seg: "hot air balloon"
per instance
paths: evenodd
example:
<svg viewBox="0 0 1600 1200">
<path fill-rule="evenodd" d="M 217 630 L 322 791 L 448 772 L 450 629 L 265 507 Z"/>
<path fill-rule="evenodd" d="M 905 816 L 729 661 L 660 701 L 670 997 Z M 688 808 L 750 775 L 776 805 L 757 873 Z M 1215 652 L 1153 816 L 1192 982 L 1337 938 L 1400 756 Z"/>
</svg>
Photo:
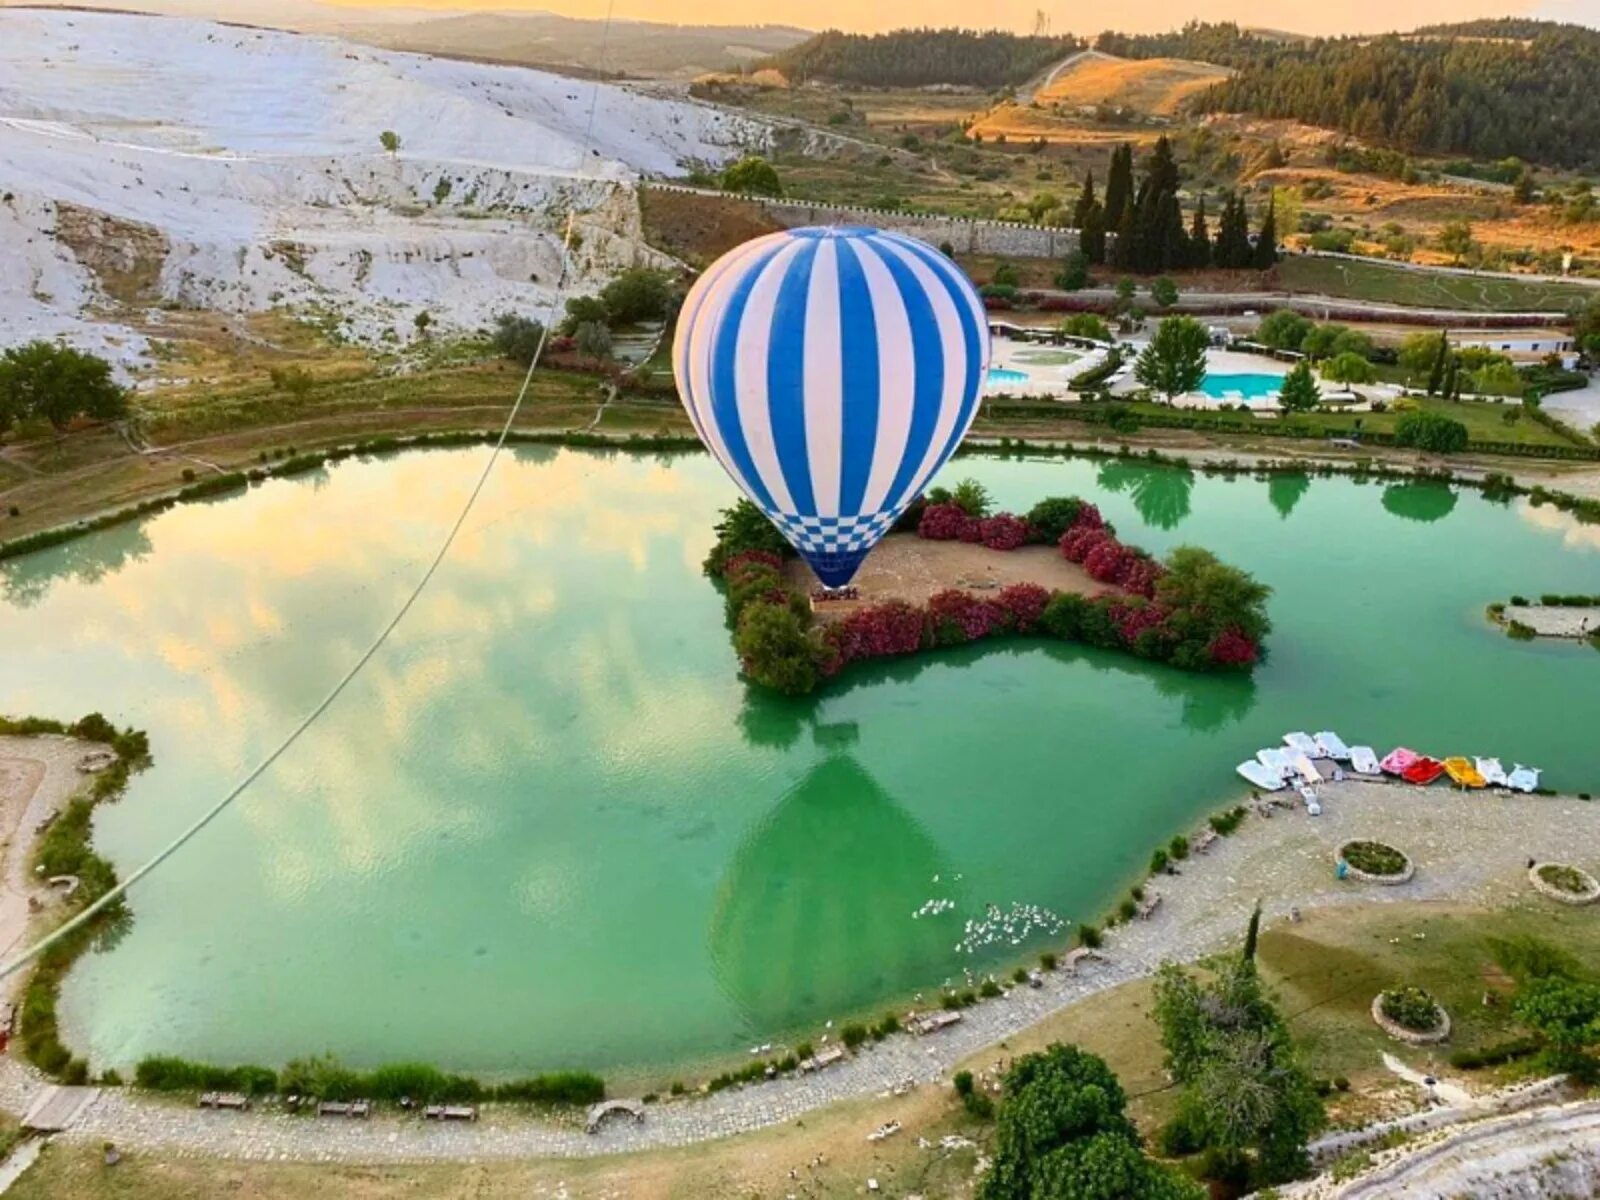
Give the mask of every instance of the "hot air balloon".
<svg viewBox="0 0 1600 1200">
<path fill-rule="evenodd" d="M 946 256 L 910 237 L 863 227 L 817 227 L 789 230 L 754 240 L 724 255 L 701 276 L 684 303 L 676 334 L 673 363 L 680 395 L 698 435 L 744 493 L 768 516 L 828 588 L 847 585 L 867 554 L 956 449 L 974 419 L 989 357 L 988 329 L 982 302 L 962 272 Z"/>
</svg>

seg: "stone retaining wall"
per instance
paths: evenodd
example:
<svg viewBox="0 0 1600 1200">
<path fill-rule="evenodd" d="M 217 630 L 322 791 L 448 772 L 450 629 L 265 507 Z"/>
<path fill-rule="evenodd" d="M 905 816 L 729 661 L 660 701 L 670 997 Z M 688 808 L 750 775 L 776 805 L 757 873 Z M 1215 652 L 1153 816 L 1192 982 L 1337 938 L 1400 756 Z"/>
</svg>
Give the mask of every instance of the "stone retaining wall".
<svg viewBox="0 0 1600 1200">
<path fill-rule="evenodd" d="M 844 205 L 832 205 L 730 194 L 651 181 L 650 188 L 700 196 L 709 204 L 756 206 L 765 216 L 786 228 L 836 224 L 867 225 L 917 238 L 935 247 L 948 242 L 956 253 L 1031 258 L 1062 258 L 1078 248 L 1079 232 L 1071 229 Z"/>
</svg>

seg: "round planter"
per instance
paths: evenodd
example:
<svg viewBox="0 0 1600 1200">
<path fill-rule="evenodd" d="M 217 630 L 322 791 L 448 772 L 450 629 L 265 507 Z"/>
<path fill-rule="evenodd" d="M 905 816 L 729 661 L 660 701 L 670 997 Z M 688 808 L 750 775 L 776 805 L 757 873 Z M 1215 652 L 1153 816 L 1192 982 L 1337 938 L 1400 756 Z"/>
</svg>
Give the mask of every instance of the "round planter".
<svg viewBox="0 0 1600 1200">
<path fill-rule="evenodd" d="M 1451 1021 L 1447 1012 L 1435 1002 L 1441 1023 L 1435 1029 L 1427 1031 L 1416 1031 L 1408 1029 L 1389 1019 L 1382 1010 L 1382 993 L 1378 993 L 1371 1003 L 1371 1016 L 1375 1023 L 1390 1037 L 1413 1045 L 1429 1045 L 1447 1040 L 1451 1031 Z"/>
<path fill-rule="evenodd" d="M 1579 906 L 1590 904 L 1600 898 L 1600 881 L 1588 872 L 1569 864 L 1547 863 L 1538 863 L 1528 871 L 1529 879 L 1535 890 L 1548 897 L 1564 904 Z M 1585 890 L 1579 893 L 1567 892 L 1545 881 L 1539 874 L 1541 868 L 1547 866 L 1562 866 L 1577 873 L 1585 885 Z"/>
<path fill-rule="evenodd" d="M 1361 870 L 1349 862 L 1345 855 L 1346 848 L 1356 842 L 1377 840 L 1359 838 L 1342 844 L 1335 853 L 1335 862 L 1344 861 L 1347 867 L 1347 878 L 1362 882 L 1391 886 L 1407 883 L 1414 877 L 1415 865 L 1408 855 L 1391 846 L 1404 860 L 1404 867 L 1399 873 L 1391 875 L 1382 875 L 1372 874 Z"/>
</svg>

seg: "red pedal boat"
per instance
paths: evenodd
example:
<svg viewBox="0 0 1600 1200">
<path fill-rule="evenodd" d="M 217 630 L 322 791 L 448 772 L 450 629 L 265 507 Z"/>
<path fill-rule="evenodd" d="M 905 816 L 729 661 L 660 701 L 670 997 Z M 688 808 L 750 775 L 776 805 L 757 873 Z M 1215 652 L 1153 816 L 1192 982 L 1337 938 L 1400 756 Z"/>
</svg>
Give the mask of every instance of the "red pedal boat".
<svg viewBox="0 0 1600 1200">
<path fill-rule="evenodd" d="M 1445 772 L 1444 764 L 1440 761 L 1423 755 L 1403 771 L 1402 778 L 1408 782 L 1423 786 L 1431 784 Z"/>
</svg>

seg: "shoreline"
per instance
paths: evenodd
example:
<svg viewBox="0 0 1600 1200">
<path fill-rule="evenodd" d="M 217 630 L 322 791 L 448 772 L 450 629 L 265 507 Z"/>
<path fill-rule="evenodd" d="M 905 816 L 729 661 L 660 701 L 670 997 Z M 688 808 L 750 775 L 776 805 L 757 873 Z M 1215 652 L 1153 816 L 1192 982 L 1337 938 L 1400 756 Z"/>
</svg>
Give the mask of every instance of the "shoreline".
<svg viewBox="0 0 1600 1200">
<path fill-rule="evenodd" d="M 1446 482 L 1511 495 L 1527 495 L 1583 518 L 1584 511 L 1600 507 L 1600 469 L 1588 462 L 1528 456 L 1501 457 L 1471 452 L 1443 458 L 1374 443 L 1351 452 L 1312 438 L 1279 438 L 1267 448 L 1243 435 L 1210 435 L 1207 431 L 1146 427 L 1127 434 L 1088 422 L 1047 429 L 1001 411 L 974 432 L 954 456 L 1036 453 L 1060 457 L 1131 459 L 1213 473 L 1304 473 Z M 211 498 L 280 476 L 302 473 L 350 457 L 420 449 L 461 447 L 492 442 L 497 430 L 447 422 L 443 427 L 415 429 L 397 421 L 371 423 L 363 436 L 335 432 L 325 443 L 312 434 L 307 449 L 273 455 L 274 447 L 251 454 L 259 446 L 316 420 L 223 433 L 149 452 L 144 461 L 202 462 L 185 450 L 218 442 L 244 452 L 227 467 L 205 460 L 206 474 L 190 470 L 148 490 L 140 488 L 122 503 L 100 501 L 65 505 L 66 519 L 0 540 L 0 561 L 156 513 L 180 503 Z M 659 423 L 654 433 L 523 427 L 512 429 L 506 443 L 640 452 L 704 452 L 691 430 Z M 105 471 L 123 460 L 111 459 L 71 473 Z"/>
<path fill-rule="evenodd" d="M 1107 933 L 1106 962 L 1047 973 L 1042 988 L 1018 987 L 965 1011 L 960 1024 L 922 1039 L 899 1033 L 824 1071 L 651 1105 L 645 1121 L 586 1135 L 570 1122 L 543 1120 L 494 1105 L 472 1126 L 431 1127 L 384 1112 L 367 1122 L 318 1122 L 268 1110 L 228 1115 L 198 1113 L 173 1097 L 157 1097 L 122 1088 L 101 1090 L 76 1118 L 68 1136 L 233 1158 L 376 1163 L 589 1156 L 686 1145 L 779 1125 L 839 1101 L 869 1099 L 908 1082 L 937 1086 L 962 1061 L 1091 996 L 1148 975 L 1165 960 L 1194 961 L 1237 939 L 1257 896 L 1274 925 L 1294 907 L 1313 923 L 1319 910 L 1352 903 L 1441 902 L 1464 904 L 1548 903 L 1526 884 L 1526 859 L 1570 859 L 1572 845 L 1600 845 L 1600 806 L 1569 797 L 1509 796 L 1349 781 L 1322 786 L 1324 816 L 1312 819 L 1301 810 L 1281 811 L 1270 820 L 1251 815 L 1238 831 L 1185 860 L 1177 876 L 1158 876 L 1147 886 L 1164 900 L 1152 919 L 1124 924 Z M 1334 879 L 1330 850 L 1355 836 L 1379 836 L 1406 851 L 1419 864 L 1416 879 L 1399 887 L 1372 888 Z M 49 1085 L 10 1055 L 0 1062 L 0 1106 L 22 1112 Z"/>
</svg>

